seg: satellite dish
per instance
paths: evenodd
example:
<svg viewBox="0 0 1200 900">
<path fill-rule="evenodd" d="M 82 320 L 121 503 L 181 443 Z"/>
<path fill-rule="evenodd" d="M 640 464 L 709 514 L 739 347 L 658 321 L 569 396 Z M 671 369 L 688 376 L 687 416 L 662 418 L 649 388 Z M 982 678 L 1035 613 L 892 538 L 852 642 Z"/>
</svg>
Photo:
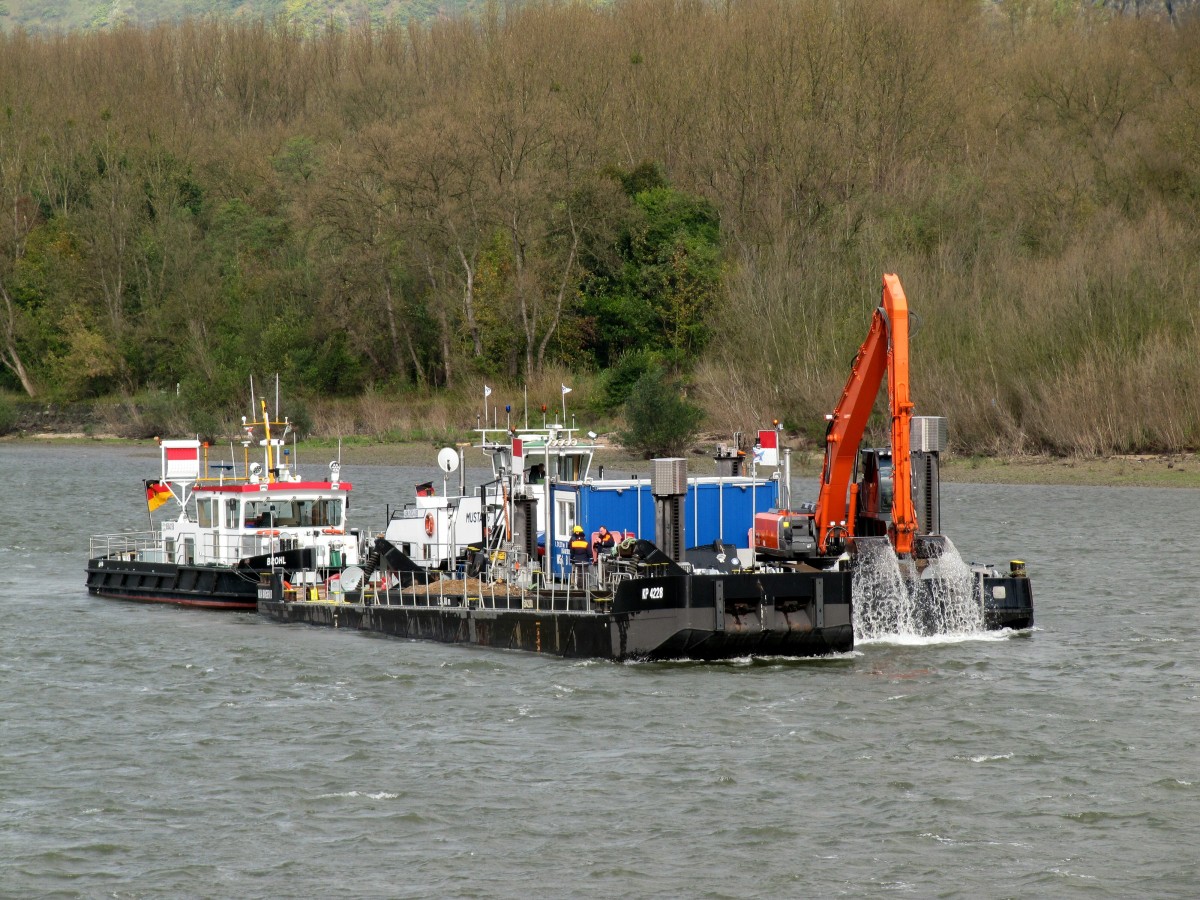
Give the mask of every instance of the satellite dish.
<svg viewBox="0 0 1200 900">
<path fill-rule="evenodd" d="M 360 567 L 351 565 L 343 569 L 340 574 L 340 581 L 341 589 L 345 592 L 351 592 L 357 590 L 363 580 L 364 573 Z"/>
<path fill-rule="evenodd" d="M 447 474 L 454 472 L 458 468 L 459 460 L 458 453 L 452 448 L 447 447 L 439 451 L 437 458 L 437 465 Z"/>
</svg>

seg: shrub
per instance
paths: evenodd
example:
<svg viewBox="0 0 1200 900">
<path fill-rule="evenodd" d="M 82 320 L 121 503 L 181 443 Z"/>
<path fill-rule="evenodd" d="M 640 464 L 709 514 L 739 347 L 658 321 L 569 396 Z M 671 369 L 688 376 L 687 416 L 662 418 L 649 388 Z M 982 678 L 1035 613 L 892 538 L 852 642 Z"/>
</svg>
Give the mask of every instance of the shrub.
<svg viewBox="0 0 1200 900">
<path fill-rule="evenodd" d="M 0 435 L 6 434 L 15 429 L 18 417 L 15 405 L 6 397 L 0 395 Z"/>
<path fill-rule="evenodd" d="M 662 367 L 654 367 L 643 375 L 634 385 L 625 409 L 627 430 L 617 436 L 626 448 L 647 458 L 654 456 L 679 456 L 694 439 L 703 417 L 701 409 L 686 401 L 678 383 L 670 379 Z"/>
<path fill-rule="evenodd" d="M 613 412 L 626 404 L 636 383 L 656 366 L 655 355 L 649 351 L 639 349 L 624 351 L 605 375 L 603 395 L 600 405 L 602 412 Z"/>
</svg>

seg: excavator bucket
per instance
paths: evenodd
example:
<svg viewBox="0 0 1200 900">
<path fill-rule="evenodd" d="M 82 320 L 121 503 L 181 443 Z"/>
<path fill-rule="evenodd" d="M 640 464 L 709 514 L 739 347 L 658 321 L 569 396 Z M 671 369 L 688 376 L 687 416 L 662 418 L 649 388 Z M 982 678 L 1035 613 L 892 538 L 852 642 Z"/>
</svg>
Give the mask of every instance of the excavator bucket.
<svg viewBox="0 0 1200 900">
<path fill-rule="evenodd" d="M 928 560 L 940 558 L 946 550 L 948 545 L 947 538 L 943 535 L 917 535 L 913 541 L 913 558 L 919 560 Z"/>
<path fill-rule="evenodd" d="M 849 554 L 851 561 L 855 563 L 862 559 L 868 559 L 880 553 L 893 552 L 893 546 L 890 539 L 885 536 L 855 536 L 845 540 L 845 552 Z"/>
</svg>

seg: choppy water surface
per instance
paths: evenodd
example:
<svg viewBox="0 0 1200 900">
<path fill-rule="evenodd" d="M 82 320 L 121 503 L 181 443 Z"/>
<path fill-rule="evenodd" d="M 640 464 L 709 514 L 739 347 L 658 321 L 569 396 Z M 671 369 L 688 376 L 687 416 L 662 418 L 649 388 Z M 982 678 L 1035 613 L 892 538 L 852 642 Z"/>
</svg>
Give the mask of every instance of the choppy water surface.
<svg viewBox="0 0 1200 900">
<path fill-rule="evenodd" d="M 262 622 L 254 615 L 177 610 L 90 598 L 83 587 L 88 535 L 144 523 L 140 478 L 155 475 L 156 458 L 146 450 L 0 446 L 0 686 L 0 895 L 18 897 L 795 897 L 892 893 L 919 896 L 1195 896 L 1200 889 L 1200 718 L 1195 493 L 1186 491 L 944 485 L 942 521 L 964 559 L 999 563 L 1023 557 L 1034 582 L 1038 629 L 1029 634 L 868 642 L 838 660 L 618 665 L 395 640 Z M 370 528 L 435 470 L 348 466 L 358 524 Z"/>
</svg>

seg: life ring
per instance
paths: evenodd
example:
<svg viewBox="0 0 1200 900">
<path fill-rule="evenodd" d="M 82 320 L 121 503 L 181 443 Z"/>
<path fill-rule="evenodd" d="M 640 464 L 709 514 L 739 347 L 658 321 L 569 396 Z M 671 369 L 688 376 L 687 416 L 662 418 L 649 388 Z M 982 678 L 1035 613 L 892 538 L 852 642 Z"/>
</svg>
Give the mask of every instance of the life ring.
<svg viewBox="0 0 1200 900">
<path fill-rule="evenodd" d="M 280 536 L 280 530 L 259 530 L 255 533 L 260 536 Z"/>
<path fill-rule="evenodd" d="M 435 526 L 434 516 L 430 513 L 425 516 L 424 523 L 424 529 L 427 536 L 431 536 L 434 534 Z"/>
<path fill-rule="evenodd" d="M 340 535 L 344 534 L 344 531 L 340 529 L 331 528 L 322 529 L 324 534 L 336 535 Z"/>
</svg>

